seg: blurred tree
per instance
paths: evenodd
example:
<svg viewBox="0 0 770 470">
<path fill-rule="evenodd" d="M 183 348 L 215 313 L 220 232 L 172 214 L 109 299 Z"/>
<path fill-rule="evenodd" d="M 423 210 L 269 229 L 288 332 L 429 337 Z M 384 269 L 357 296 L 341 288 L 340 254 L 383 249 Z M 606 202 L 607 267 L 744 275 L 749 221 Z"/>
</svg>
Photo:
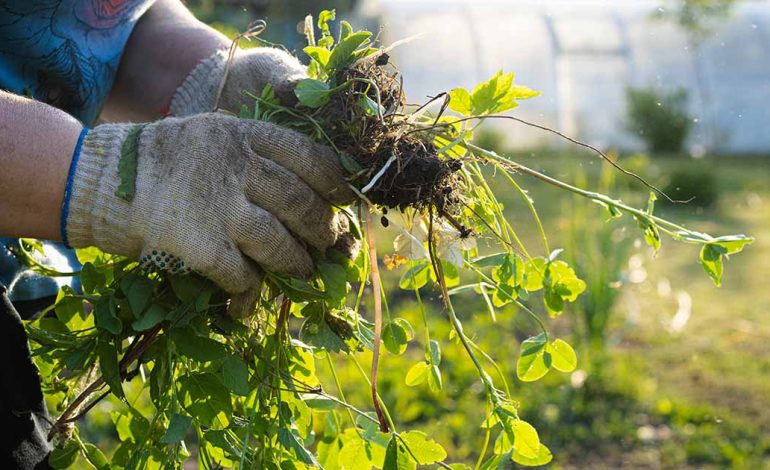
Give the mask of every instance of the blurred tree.
<svg viewBox="0 0 770 470">
<path fill-rule="evenodd" d="M 283 45 L 290 50 L 299 49 L 305 44 L 300 23 L 308 13 L 316 17 L 321 10 L 328 9 L 335 9 L 339 15 L 344 15 L 355 7 L 359 0 L 330 0 L 326 1 L 314 0 L 187 0 L 186 4 L 200 20 L 212 25 L 229 36 L 233 36 L 236 32 L 245 30 L 251 22 L 257 19 L 265 19 L 268 23 L 268 29 L 261 35 L 260 39 Z"/>
<path fill-rule="evenodd" d="M 688 92 L 684 89 L 679 89 L 668 93 L 651 88 L 628 88 L 627 93 L 627 128 L 645 142 L 648 151 L 655 153 L 680 153 L 683 148 L 692 124 L 692 119 L 687 110 Z"/>
<path fill-rule="evenodd" d="M 699 42 L 712 33 L 718 23 L 728 19 L 736 0 L 670 0 L 660 7 L 655 15 L 658 18 L 672 20 L 681 26 L 691 37 Z"/>
<path fill-rule="evenodd" d="M 702 121 L 705 128 L 706 140 L 705 145 L 707 150 L 714 150 L 718 145 L 718 136 L 716 119 L 708 105 L 710 101 L 710 94 L 705 81 L 705 74 L 703 62 L 699 58 L 701 54 L 701 45 L 706 38 L 712 34 L 719 23 L 728 19 L 737 0 L 667 0 L 657 11 L 654 18 L 673 21 L 683 28 L 687 35 L 688 46 L 692 52 L 695 74 L 698 87 L 698 94 L 704 114 Z"/>
</svg>

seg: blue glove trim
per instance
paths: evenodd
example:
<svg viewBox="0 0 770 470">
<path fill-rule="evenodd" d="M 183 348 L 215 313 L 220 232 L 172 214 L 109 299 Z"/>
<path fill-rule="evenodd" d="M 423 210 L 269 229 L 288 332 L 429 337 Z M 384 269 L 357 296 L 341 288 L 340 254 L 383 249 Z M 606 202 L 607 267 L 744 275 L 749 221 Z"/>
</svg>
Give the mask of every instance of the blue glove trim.
<svg viewBox="0 0 770 470">
<path fill-rule="evenodd" d="M 71 195 L 72 187 L 74 183 L 74 178 L 81 151 L 84 140 L 90 129 L 84 126 L 80 134 L 74 150 L 68 174 L 60 218 L 60 226 L 61 238 L 64 244 L 68 247 L 70 247 L 68 241 L 66 227 L 69 210 L 69 206 Z"/>
</svg>

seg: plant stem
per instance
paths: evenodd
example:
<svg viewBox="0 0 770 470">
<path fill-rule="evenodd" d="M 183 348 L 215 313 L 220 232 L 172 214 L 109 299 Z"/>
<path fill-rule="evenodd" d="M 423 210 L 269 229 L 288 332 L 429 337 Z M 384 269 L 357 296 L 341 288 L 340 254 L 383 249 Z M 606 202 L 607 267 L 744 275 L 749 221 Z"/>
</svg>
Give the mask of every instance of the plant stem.
<svg viewBox="0 0 770 470">
<path fill-rule="evenodd" d="M 371 262 L 371 276 L 373 296 L 375 319 L 373 347 L 373 354 L 371 372 L 371 390 L 374 409 L 378 417 L 381 432 L 387 433 L 389 430 L 388 424 L 383 413 L 378 399 L 377 384 L 377 377 L 379 361 L 382 326 L 382 312 L 380 283 L 373 225 L 371 213 L 368 207 L 366 210 L 366 224 L 367 244 L 369 251 L 369 255 Z"/>
<path fill-rule="evenodd" d="M 707 243 L 711 237 L 705 234 L 696 232 L 669 221 L 653 215 L 645 211 L 633 207 L 602 194 L 582 189 L 536 171 L 483 148 L 468 143 L 469 148 L 485 157 L 511 165 L 510 171 L 515 171 L 523 173 L 560 188 L 606 205 L 615 207 L 642 219 L 657 223 L 660 229 L 674 238 L 681 241 L 696 244 Z M 691 240 L 683 237 L 678 232 L 699 237 L 702 241 Z"/>
</svg>

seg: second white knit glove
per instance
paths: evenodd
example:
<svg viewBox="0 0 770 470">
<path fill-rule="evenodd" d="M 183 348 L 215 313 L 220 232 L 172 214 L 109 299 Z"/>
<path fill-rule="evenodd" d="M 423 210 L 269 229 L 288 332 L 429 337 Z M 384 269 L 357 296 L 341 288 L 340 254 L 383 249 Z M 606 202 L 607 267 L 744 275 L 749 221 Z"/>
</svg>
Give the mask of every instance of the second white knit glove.
<svg viewBox="0 0 770 470">
<path fill-rule="evenodd" d="M 293 92 L 298 81 L 306 77 L 305 67 L 293 56 L 279 49 L 267 47 L 261 47 L 252 49 L 237 51 L 230 65 L 225 84 L 217 108 L 229 111 L 237 114 L 244 103 L 248 101 L 243 91 L 247 91 L 259 95 L 266 84 L 272 85 L 278 98 L 287 105 L 296 102 Z M 217 105 L 216 100 L 221 81 L 224 76 L 228 50 L 217 52 L 197 65 L 189 74 L 173 96 L 169 110 L 173 116 L 187 116 L 199 113 L 213 111 Z"/>
</svg>

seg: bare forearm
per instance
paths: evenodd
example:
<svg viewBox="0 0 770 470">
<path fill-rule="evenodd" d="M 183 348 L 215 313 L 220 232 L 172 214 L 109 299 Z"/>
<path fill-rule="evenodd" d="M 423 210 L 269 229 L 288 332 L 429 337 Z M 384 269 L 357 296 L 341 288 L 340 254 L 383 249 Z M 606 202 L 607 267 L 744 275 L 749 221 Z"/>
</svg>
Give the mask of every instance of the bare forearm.
<svg viewBox="0 0 770 470">
<path fill-rule="evenodd" d="M 82 126 L 76 119 L 53 107 L 15 95 L 0 91 L 0 236 L 18 236 L 60 240 L 59 226 L 61 206 L 70 163 Z"/>
<path fill-rule="evenodd" d="M 102 116 L 109 121 L 144 121 L 159 117 L 178 87 L 187 75 L 198 63 L 218 50 L 230 45 L 226 37 L 199 21 L 177 0 L 158 0 L 136 25 L 124 52 L 114 86 Z"/>
</svg>

